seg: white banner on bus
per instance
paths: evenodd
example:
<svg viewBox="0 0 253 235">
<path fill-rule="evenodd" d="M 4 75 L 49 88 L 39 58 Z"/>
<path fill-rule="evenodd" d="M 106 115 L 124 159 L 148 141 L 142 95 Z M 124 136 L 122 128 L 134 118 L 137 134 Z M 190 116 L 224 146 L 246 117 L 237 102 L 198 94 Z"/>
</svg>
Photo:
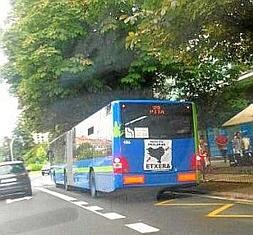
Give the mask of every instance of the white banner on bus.
<svg viewBox="0 0 253 235">
<path fill-rule="evenodd" d="M 134 130 L 130 129 L 132 128 L 126 127 L 125 130 L 125 138 L 134 138 L 135 136 Z"/>
<path fill-rule="evenodd" d="M 171 170 L 172 168 L 172 140 L 165 140 L 149 139 L 145 139 L 144 142 L 145 151 L 144 152 L 144 170 L 158 170 L 156 171 L 163 170 Z"/>
<path fill-rule="evenodd" d="M 128 138 L 149 138 L 149 131 L 148 127 L 135 127 L 134 130 L 128 127 L 126 127 L 125 130 L 125 137 Z"/>
</svg>

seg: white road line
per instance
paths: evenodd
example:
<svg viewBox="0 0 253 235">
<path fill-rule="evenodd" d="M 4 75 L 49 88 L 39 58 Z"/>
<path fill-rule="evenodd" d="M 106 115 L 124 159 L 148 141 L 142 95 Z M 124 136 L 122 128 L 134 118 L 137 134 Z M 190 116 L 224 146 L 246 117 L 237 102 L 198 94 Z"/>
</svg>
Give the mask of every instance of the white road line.
<svg viewBox="0 0 253 235">
<path fill-rule="evenodd" d="M 160 231 L 159 229 L 148 225 L 143 223 L 135 223 L 131 224 L 126 224 L 124 225 L 130 228 L 143 234 L 147 233 L 151 233 Z"/>
<path fill-rule="evenodd" d="M 89 206 L 84 208 L 90 211 L 94 211 L 93 212 L 95 211 L 99 211 L 104 209 L 98 206 Z"/>
<path fill-rule="evenodd" d="M 124 216 L 114 212 L 109 212 L 111 213 L 107 213 L 101 214 L 102 216 L 111 220 L 122 219 L 127 218 Z"/>
<path fill-rule="evenodd" d="M 44 188 L 38 188 L 39 190 L 52 195 L 61 199 L 65 200 L 66 201 L 70 201 L 68 202 L 73 201 L 78 199 L 71 197 L 70 197 L 63 194 L 59 193 L 49 190 L 48 190 Z"/>
<path fill-rule="evenodd" d="M 56 192 L 43 188 L 37 188 L 41 191 L 49 194 L 69 202 L 84 209 L 94 213 L 110 220 L 112 220 L 123 219 L 127 217 L 114 212 L 102 213 L 98 211 L 104 210 L 104 209 L 98 206 L 85 206 L 88 205 L 88 202 L 83 201 L 79 201 L 75 198 L 67 196 L 63 194 Z M 124 225 L 134 230 L 144 234 L 145 233 L 151 233 L 160 231 L 159 229 L 143 223 L 135 223 L 131 224 L 126 224 Z"/>
<path fill-rule="evenodd" d="M 21 201 L 25 200 L 29 200 L 33 198 L 31 197 L 21 197 L 23 198 L 12 199 L 8 199 L 6 200 L 6 204 L 8 204 Z"/>
<path fill-rule="evenodd" d="M 84 201 L 73 201 L 75 202 L 71 202 L 74 204 L 82 207 L 86 205 L 88 205 L 88 203 Z"/>
</svg>

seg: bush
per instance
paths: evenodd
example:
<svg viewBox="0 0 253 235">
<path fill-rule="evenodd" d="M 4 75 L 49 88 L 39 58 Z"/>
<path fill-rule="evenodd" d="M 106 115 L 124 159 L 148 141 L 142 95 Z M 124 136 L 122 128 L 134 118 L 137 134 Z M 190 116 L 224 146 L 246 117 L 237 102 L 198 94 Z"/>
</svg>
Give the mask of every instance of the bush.
<svg viewBox="0 0 253 235">
<path fill-rule="evenodd" d="M 40 171 L 42 169 L 43 165 L 44 164 L 36 163 L 32 163 L 34 164 L 30 164 L 26 167 L 30 170 L 33 171 Z"/>
</svg>

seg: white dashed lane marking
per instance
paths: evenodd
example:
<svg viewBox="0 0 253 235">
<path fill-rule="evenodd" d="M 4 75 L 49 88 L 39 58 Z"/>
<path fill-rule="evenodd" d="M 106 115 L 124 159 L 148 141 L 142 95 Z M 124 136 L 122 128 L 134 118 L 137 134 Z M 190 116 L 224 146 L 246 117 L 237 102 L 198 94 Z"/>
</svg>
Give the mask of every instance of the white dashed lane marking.
<svg viewBox="0 0 253 235">
<path fill-rule="evenodd" d="M 43 188 L 38 188 L 39 190 L 52 195 L 61 199 L 65 200 L 66 201 L 70 201 L 68 202 L 72 201 L 76 201 L 78 199 L 71 197 L 70 197 L 66 195 L 59 193 Z"/>
<path fill-rule="evenodd" d="M 43 188 L 38 188 L 39 190 L 43 192 L 64 200 L 69 202 L 84 209 L 94 213 L 98 215 L 108 219 L 111 220 L 125 219 L 127 217 L 126 216 L 113 212 L 103 213 L 99 211 L 105 210 L 104 209 L 98 206 L 88 206 L 89 203 L 84 201 L 79 201 L 75 198 L 74 197 L 70 197 L 66 195 L 56 192 Z M 148 233 L 152 233 L 160 231 L 159 229 L 143 223 L 134 223 L 130 224 L 125 224 L 125 226 L 138 232 L 143 234 Z"/>
<path fill-rule="evenodd" d="M 126 217 L 117 213 L 113 212 L 109 213 L 100 214 L 102 215 L 102 216 L 111 220 L 122 219 L 126 218 Z"/>
<path fill-rule="evenodd" d="M 90 211 L 94 211 L 93 212 L 95 211 L 99 211 L 104 209 L 98 206 L 89 206 L 84 208 Z"/>
<path fill-rule="evenodd" d="M 29 196 L 15 199 L 8 199 L 6 200 L 6 204 L 8 204 L 21 201 L 28 200 L 32 199 L 32 197 L 27 197 Z"/>
<path fill-rule="evenodd" d="M 159 229 L 143 223 L 135 223 L 131 224 L 127 224 L 124 226 L 128 226 L 127 227 L 139 232 L 143 234 L 148 233 L 158 232 L 159 230 Z"/>
<path fill-rule="evenodd" d="M 88 203 L 83 201 L 73 201 L 75 202 L 71 202 L 74 204 L 82 207 L 86 205 L 88 205 Z"/>
</svg>

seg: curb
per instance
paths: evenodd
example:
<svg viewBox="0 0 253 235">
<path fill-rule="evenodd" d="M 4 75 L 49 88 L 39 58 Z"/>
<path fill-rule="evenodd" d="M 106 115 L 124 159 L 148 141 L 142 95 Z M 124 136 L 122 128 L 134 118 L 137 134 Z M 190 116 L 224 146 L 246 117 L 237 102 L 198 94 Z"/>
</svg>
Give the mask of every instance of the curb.
<svg viewBox="0 0 253 235">
<path fill-rule="evenodd" d="M 241 174 L 241 175 L 223 174 L 217 174 L 219 175 L 207 176 L 207 180 L 210 182 L 219 182 L 236 183 L 252 183 L 253 181 L 253 175 Z"/>
<path fill-rule="evenodd" d="M 187 190 L 178 190 L 175 192 L 180 193 L 184 193 L 193 195 L 197 195 L 201 197 L 217 197 L 224 200 L 243 200 L 248 201 L 251 203 L 253 203 L 253 187 L 250 187 L 248 191 L 243 193 L 239 191 L 241 189 L 239 188 L 238 187 L 237 191 L 218 191 L 212 190 L 205 188 L 191 188 Z"/>
<path fill-rule="evenodd" d="M 176 192 L 176 194 L 180 194 L 189 195 L 191 196 L 194 195 L 198 197 L 205 198 L 214 199 L 230 201 L 235 201 L 233 202 L 239 203 L 253 205 L 253 199 L 251 195 L 250 196 L 250 197 L 243 195 L 245 194 L 240 195 L 236 194 L 227 194 L 216 192 L 218 193 L 212 192 L 214 193 L 206 193 L 194 191 L 195 192 Z"/>
<path fill-rule="evenodd" d="M 227 198 L 232 199 L 253 200 L 253 185 L 248 182 L 234 182 L 222 180 L 220 181 L 211 180 L 207 180 L 201 184 L 205 187 L 203 187 L 203 189 L 200 183 L 199 188 L 197 188 L 198 194 L 204 194 L 214 196 L 226 197 Z M 231 183 L 232 187 L 229 187 Z M 205 185 L 207 186 L 206 188 Z"/>
<path fill-rule="evenodd" d="M 253 195 L 240 193 L 234 192 L 214 192 L 209 195 L 215 196 L 219 196 L 231 199 L 237 199 L 248 200 L 252 200 L 253 203 Z"/>
</svg>

